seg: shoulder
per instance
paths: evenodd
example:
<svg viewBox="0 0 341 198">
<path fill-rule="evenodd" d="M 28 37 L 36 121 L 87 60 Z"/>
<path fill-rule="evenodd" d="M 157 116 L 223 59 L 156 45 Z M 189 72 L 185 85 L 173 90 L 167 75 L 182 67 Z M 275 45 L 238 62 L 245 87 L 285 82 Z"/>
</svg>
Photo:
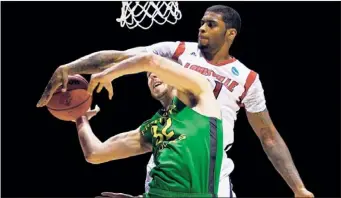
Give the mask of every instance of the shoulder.
<svg viewBox="0 0 341 198">
<path fill-rule="evenodd" d="M 191 48 L 199 46 L 197 45 L 199 44 L 195 42 L 179 41 L 160 41 L 162 42 L 158 42 L 148 46 L 146 47 L 169 47 L 176 48 L 183 47 L 187 47 Z"/>
<path fill-rule="evenodd" d="M 176 46 L 176 50 L 182 50 L 187 52 L 188 51 L 195 51 L 199 50 L 198 45 L 198 43 L 196 42 L 179 41 L 178 41 L 177 41 L 172 44 Z"/>
<path fill-rule="evenodd" d="M 259 77 L 259 73 L 256 71 L 247 66 L 242 62 L 240 60 L 236 59 L 237 60 L 233 62 L 231 66 L 231 71 L 232 75 L 236 77 L 238 79 L 239 83 L 243 84 L 243 85 L 246 90 L 256 83 L 260 83 Z"/>
<path fill-rule="evenodd" d="M 267 108 L 266 107 L 266 102 L 265 98 L 264 91 L 259 75 L 259 73 L 249 68 L 239 61 L 236 61 L 235 68 L 241 71 L 242 81 L 243 81 L 244 91 L 240 97 L 241 105 L 242 106 L 244 106 L 247 112 L 258 112 L 262 111 Z"/>
<path fill-rule="evenodd" d="M 232 68 L 233 70 L 233 67 L 236 69 L 231 71 L 234 72 L 238 74 L 248 75 L 251 72 L 255 74 L 259 74 L 258 73 L 247 66 L 240 60 L 239 59 L 235 59 L 237 60 L 233 62 Z"/>
<path fill-rule="evenodd" d="M 220 119 L 221 119 L 220 107 L 218 102 L 214 96 L 213 91 L 210 86 L 208 80 L 207 82 L 207 86 L 208 88 L 204 90 L 201 94 L 195 96 L 195 95 L 189 92 L 182 92 L 178 91 L 177 94 L 177 99 L 175 100 L 177 109 L 180 110 L 187 109 L 191 109 L 192 112 L 195 112 L 203 116 L 210 117 L 214 117 Z"/>
<path fill-rule="evenodd" d="M 178 41 L 177 43 L 177 47 L 180 51 L 181 48 L 184 52 L 192 52 L 197 51 L 199 50 L 198 45 L 198 43 L 196 42 L 190 42 L 182 41 Z"/>
<path fill-rule="evenodd" d="M 162 41 L 164 42 L 160 42 L 147 46 L 146 49 L 147 52 L 151 52 L 162 56 L 167 57 L 174 59 L 176 59 L 186 51 L 195 49 L 197 48 L 197 44 L 193 42 L 177 41 Z"/>
<path fill-rule="evenodd" d="M 143 122 L 139 128 L 140 132 L 144 133 L 145 132 L 149 130 L 149 129 L 156 120 L 161 117 L 161 115 L 162 109 L 159 110 L 149 119 Z"/>
<path fill-rule="evenodd" d="M 194 95 L 187 93 L 180 92 L 180 95 L 178 92 L 177 97 L 173 98 L 173 103 L 174 107 L 178 113 L 184 110 L 185 110 L 187 117 L 189 115 L 188 114 L 204 116 L 205 117 L 212 117 L 216 118 L 221 119 L 221 114 L 219 105 L 217 101 L 211 93 L 213 92 L 210 92 L 204 93 L 197 97 L 194 97 Z"/>
</svg>

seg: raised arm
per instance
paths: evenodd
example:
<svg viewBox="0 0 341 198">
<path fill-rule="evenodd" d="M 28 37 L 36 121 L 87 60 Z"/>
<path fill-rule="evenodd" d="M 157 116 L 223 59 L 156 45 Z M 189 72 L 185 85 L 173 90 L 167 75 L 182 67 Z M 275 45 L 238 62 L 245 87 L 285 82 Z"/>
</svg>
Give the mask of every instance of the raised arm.
<svg viewBox="0 0 341 198">
<path fill-rule="evenodd" d="M 176 49 L 179 42 L 161 42 L 149 46 L 143 47 L 138 47 L 130 49 L 124 51 L 112 50 L 105 50 L 96 52 L 89 54 L 69 63 L 59 66 L 55 71 L 48 83 L 41 97 L 36 106 L 41 107 L 45 106 L 49 101 L 54 93 L 58 88 L 58 87 L 62 86 L 62 91 L 66 91 L 68 79 L 68 75 L 81 74 L 92 74 L 100 72 L 109 67 L 110 64 L 119 62 L 126 59 L 141 53 L 145 52 L 149 52 L 157 54 L 166 57 L 171 58 Z"/>
<path fill-rule="evenodd" d="M 112 66 L 97 75 L 93 75 L 94 80 L 89 86 L 89 91 L 91 94 L 98 83 L 105 82 L 105 83 L 110 82 L 115 79 L 125 75 L 134 74 L 142 72 L 150 72 L 154 73 L 167 84 L 168 84 L 183 92 L 190 92 L 196 96 L 200 95 L 204 92 L 212 92 L 210 86 L 209 82 L 202 76 L 197 72 L 185 69 L 178 64 L 172 61 L 156 55 L 151 53 L 145 53 L 135 56 Z M 100 81 L 95 81 L 98 79 Z"/>
<path fill-rule="evenodd" d="M 45 106 L 49 101 L 56 90 L 62 85 L 62 91 L 67 91 L 68 76 L 78 74 L 92 74 L 100 72 L 107 68 L 109 64 L 121 61 L 142 52 L 146 51 L 146 47 L 139 47 L 128 50 L 124 51 L 118 51 L 112 50 L 102 51 L 96 52 L 80 58 L 72 62 L 59 66 L 54 72 L 51 78 L 46 86 L 42 95 L 36 106 L 41 107 Z"/>
<path fill-rule="evenodd" d="M 180 42 L 162 42 L 147 46 L 137 47 L 122 51 L 114 50 L 106 50 L 95 52 L 80 58 L 72 62 L 62 65 L 61 67 L 66 70 L 69 75 L 80 74 L 92 74 L 100 72 L 109 67 L 109 64 L 117 63 L 131 57 L 139 54 L 148 52 L 153 53 L 159 55 L 163 57 L 171 58 L 175 52 L 177 47 Z"/>
<path fill-rule="evenodd" d="M 104 142 L 101 142 L 95 135 L 92 130 L 86 115 L 76 120 L 76 123 L 78 134 L 79 139 L 85 159 L 90 163 L 94 164 L 98 164 L 106 162 L 113 160 L 121 159 L 146 153 L 151 151 L 151 145 L 145 141 L 139 129 L 134 130 L 118 134 L 110 138 Z"/>
<path fill-rule="evenodd" d="M 137 47 L 139 48 L 134 48 L 129 50 L 123 51 L 112 50 L 108 50 L 96 52 L 80 58 L 72 62 L 62 65 L 69 75 L 80 74 L 90 74 L 97 73 L 102 71 L 108 67 L 108 64 L 119 62 L 135 55 L 142 52 L 145 52 L 145 47 Z"/>
<path fill-rule="evenodd" d="M 98 84 L 100 84 L 99 89 L 100 89 L 106 84 L 111 83 L 111 81 L 115 79 L 125 75 L 138 73 L 146 71 L 154 73 L 165 83 L 176 88 L 179 91 L 191 99 L 196 99 L 199 105 L 204 97 L 206 102 L 207 101 L 211 102 L 210 111 L 204 111 L 208 113 L 215 115 L 212 116 L 219 117 L 220 115 L 218 105 L 214 105 L 215 100 L 211 86 L 207 79 L 200 74 L 194 71 L 183 68 L 181 65 L 170 60 L 156 55 L 152 53 L 145 53 L 140 55 L 132 57 L 112 66 L 104 71 L 98 74 L 94 75 L 88 87 L 89 92 L 92 93 Z"/>
</svg>

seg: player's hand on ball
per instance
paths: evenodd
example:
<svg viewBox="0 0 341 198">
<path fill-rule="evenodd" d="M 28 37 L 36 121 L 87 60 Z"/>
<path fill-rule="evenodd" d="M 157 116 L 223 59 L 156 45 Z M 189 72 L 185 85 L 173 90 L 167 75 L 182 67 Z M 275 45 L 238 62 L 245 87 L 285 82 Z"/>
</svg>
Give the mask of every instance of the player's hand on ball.
<svg viewBox="0 0 341 198">
<path fill-rule="evenodd" d="M 100 110 L 99 106 L 97 104 L 94 109 L 90 110 L 92 109 L 90 109 L 87 111 L 85 116 L 86 116 L 88 120 L 89 120 L 96 115 L 97 115 L 97 114 Z M 76 122 L 74 119 L 72 122 Z"/>
<path fill-rule="evenodd" d="M 108 91 L 108 95 L 110 100 L 112 99 L 114 93 L 113 92 L 113 88 L 111 82 L 112 80 L 108 78 L 106 74 L 102 72 L 101 73 L 95 74 L 92 75 L 91 78 L 90 82 L 88 86 L 88 91 L 92 96 L 92 94 L 94 90 L 97 86 L 98 84 L 97 93 L 100 93 L 103 88 L 103 87 Z"/>
<path fill-rule="evenodd" d="M 36 106 L 38 107 L 42 107 L 48 104 L 48 103 L 56 90 L 61 86 L 62 86 L 62 90 L 64 93 L 67 89 L 68 77 L 68 71 L 66 68 L 66 67 L 61 66 L 56 69 L 48 83 L 41 97 Z"/>
<path fill-rule="evenodd" d="M 120 193 L 107 192 L 103 192 L 102 191 L 101 196 L 96 196 L 96 198 L 132 198 L 143 197 L 141 196 L 133 196 L 128 194 Z"/>
<path fill-rule="evenodd" d="M 307 190 L 308 189 L 303 188 L 301 189 L 296 192 L 295 193 L 295 197 L 298 198 L 313 198 L 314 196 L 314 194 Z"/>
<path fill-rule="evenodd" d="M 86 115 L 88 119 L 89 120 L 96 115 L 97 115 L 97 114 L 100 110 L 99 106 L 97 104 L 94 109 L 91 110 L 91 109 L 88 110 L 86 114 Z"/>
</svg>

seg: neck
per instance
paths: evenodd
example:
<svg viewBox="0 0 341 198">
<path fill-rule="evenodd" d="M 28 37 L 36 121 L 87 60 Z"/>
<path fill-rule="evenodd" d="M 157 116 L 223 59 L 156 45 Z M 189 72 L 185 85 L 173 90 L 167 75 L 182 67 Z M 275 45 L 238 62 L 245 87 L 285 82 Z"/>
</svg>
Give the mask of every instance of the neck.
<svg viewBox="0 0 341 198">
<path fill-rule="evenodd" d="M 229 43 L 225 42 L 220 48 L 214 49 L 207 48 L 207 49 L 202 51 L 203 54 L 206 60 L 207 60 L 214 64 L 218 64 L 231 58 L 230 54 L 229 53 L 229 49 L 230 47 Z"/>
<path fill-rule="evenodd" d="M 171 98 L 168 99 L 167 97 L 167 100 L 162 100 L 160 101 L 163 107 L 166 108 L 170 105 L 172 100 L 171 99 Z"/>
<path fill-rule="evenodd" d="M 173 98 L 171 94 L 166 94 L 159 100 L 164 108 L 166 108 L 171 104 L 172 100 L 172 98 Z"/>
</svg>

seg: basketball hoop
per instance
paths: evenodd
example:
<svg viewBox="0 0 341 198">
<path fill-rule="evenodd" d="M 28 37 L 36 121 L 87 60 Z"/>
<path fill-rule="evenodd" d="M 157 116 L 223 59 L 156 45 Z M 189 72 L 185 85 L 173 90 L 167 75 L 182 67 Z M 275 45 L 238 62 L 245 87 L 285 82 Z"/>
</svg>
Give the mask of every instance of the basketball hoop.
<svg viewBox="0 0 341 198">
<path fill-rule="evenodd" d="M 178 7 L 178 1 L 172 1 L 168 2 L 164 1 L 123 1 L 122 4 L 121 13 L 121 17 L 116 19 L 117 22 L 119 22 L 121 27 L 125 26 L 132 29 L 138 26 L 144 30 L 148 29 L 152 26 L 154 22 L 160 25 L 162 25 L 167 22 L 173 25 L 182 18 L 182 14 Z M 149 19 L 150 21 L 149 25 L 142 24 L 143 21 L 146 22 L 145 19 L 147 16 L 147 24 Z"/>
</svg>

